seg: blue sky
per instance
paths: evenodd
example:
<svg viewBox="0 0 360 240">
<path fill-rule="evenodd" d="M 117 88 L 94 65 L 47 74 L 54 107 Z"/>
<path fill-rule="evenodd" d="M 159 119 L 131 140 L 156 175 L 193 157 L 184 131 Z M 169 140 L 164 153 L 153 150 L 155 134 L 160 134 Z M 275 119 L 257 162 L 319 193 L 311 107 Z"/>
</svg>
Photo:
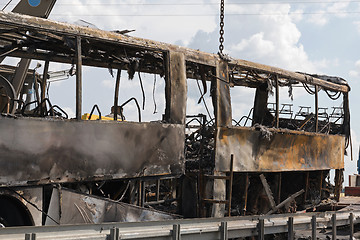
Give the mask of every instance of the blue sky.
<svg viewBox="0 0 360 240">
<path fill-rule="evenodd" d="M 296 0 L 252 1 L 226 0 L 225 33 L 225 52 L 233 57 L 275 66 L 289 70 L 340 76 L 347 80 L 351 87 L 350 100 L 354 162 L 346 157 L 346 174 L 355 173 L 358 148 L 360 141 L 360 115 L 357 109 L 360 98 L 360 47 L 360 1 Z M 175 1 L 171 0 L 58 0 L 49 19 L 74 23 L 80 19 L 91 23 L 102 29 L 109 30 L 136 29 L 131 35 L 181 45 L 214 53 L 218 51 L 218 24 L 219 1 L 209 0 Z M 97 103 L 107 110 L 112 104 L 114 80 L 106 69 L 96 71 L 84 68 L 84 91 L 85 97 L 84 112 L 89 112 L 93 104 Z M 70 80 L 52 84 L 51 96 L 69 112 L 74 112 L 74 80 Z M 253 91 L 241 89 L 234 91 L 233 102 L 237 102 L 238 106 L 234 114 L 245 115 L 248 111 L 248 106 L 252 104 Z M 154 76 L 144 76 L 148 109 L 143 113 L 151 118 L 161 118 L 161 109 L 153 116 L 154 109 L 152 95 Z M 138 83 L 134 81 L 122 81 L 121 97 L 125 100 L 131 96 L 136 96 L 141 100 Z M 191 88 L 193 93 L 189 97 L 189 112 L 204 111 L 203 106 L 196 105 L 198 93 Z M 158 109 L 163 108 L 163 82 L 158 76 L 156 88 L 160 95 L 156 100 Z M 57 70 L 68 67 L 63 65 L 53 65 L 51 70 Z M 303 93 L 296 89 L 294 97 L 302 98 Z M 10 11 L 18 1 L 13 1 L 6 10 Z M 64 100 L 63 95 L 64 90 L 69 98 Z M 311 97 L 307 104 L 313 105 Z M 324 104 L 329 102 L 324 98 Z M 3 0 L 5 6 L 7 1 Z"/>
</svg>

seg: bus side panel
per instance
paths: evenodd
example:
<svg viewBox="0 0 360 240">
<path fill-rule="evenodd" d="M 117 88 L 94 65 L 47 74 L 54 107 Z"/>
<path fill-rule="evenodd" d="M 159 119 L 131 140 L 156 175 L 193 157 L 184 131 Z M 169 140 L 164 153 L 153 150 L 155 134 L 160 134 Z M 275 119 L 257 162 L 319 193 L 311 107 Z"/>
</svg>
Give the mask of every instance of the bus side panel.
<svg viewBox="0 0 360 240">
<path fill-rule="evenodd" d="M 301 171 L 335 169 L 340 169 L 344 168 L 344 159 L 345 137 L 338 135 L 330 135 L 281 130 L 272 130 L 268 129 L 266 133 L 253 128 L 235 127 L 237 128 L 218 128 L 216 138 L 216 171 L 229 171 L 231 153 L 234 154 L 234 171 L 243 172 L 253 172 L 262 171 L 266 172 L 287 171 Z"/>
<path fill-rule="evenodd" d="M 125 177 L 134 177 L 164 174 L 179 174 L 183 172 L 184 150 L 184 125 L 174 124 L 149 123 L 111 122 L 85 121 L 41 120 L 27 119 L 11 119 L 1 118 L 0 123 L 0 185 L 14 185 L 33 184 L 74 181 L 113 179 Z"/>
</svg>

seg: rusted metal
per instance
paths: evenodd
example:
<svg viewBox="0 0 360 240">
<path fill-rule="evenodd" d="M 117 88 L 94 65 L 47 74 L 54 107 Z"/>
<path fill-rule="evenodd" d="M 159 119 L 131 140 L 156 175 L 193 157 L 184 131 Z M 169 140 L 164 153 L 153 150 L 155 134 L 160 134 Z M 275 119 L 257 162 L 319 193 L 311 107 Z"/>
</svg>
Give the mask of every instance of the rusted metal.
<svg viewBox="0 0 360 240">
<path fill-rule="evenodd" d="M 345 196 L 360 196 L 360 187 L 352 187 L 346 186 L 345 189 Z"/>
<path fill-rule="evenodd" d="M 234 156 L 233 154 L 231 155 L 230 164 L 229 180 L 229 184 L 228 199 L 227 197 L 228 201 L 228 215 L 230 218 L 231 214 L 231 206 L 232 198 L 233 178 L 233 168 Z"/>
<path fill-rule="evenodd" d="M 308 133 L 304 132 L 300 134 L 297 131 L 269 129 L 271 136 L 269 140 L 263 137 L 260 131 L 253 128 L 235 127 L 231 128 L 218 128 L 216 135 L 216 170 L 221 171 L 227 171 L 229 164 L 230 152 L 237 156 L 234 162 L 234 171 L 241 172 L 263 171 L 267 172 L 272 171 L 296 171 L 327 169 L 341 169 L 345 166 L 343 162 L 344 156 L 345 137 L 338 135 L 331 135 Z"/>
<path fill-rule="evenodd" d="M 305 186 L 304 190 L 305 189 L 304 198 L 304 202 L 305 204 L 306 200 L 308 194 L 309 180 L 309 172 L 306 172 Z"/>
</svg>

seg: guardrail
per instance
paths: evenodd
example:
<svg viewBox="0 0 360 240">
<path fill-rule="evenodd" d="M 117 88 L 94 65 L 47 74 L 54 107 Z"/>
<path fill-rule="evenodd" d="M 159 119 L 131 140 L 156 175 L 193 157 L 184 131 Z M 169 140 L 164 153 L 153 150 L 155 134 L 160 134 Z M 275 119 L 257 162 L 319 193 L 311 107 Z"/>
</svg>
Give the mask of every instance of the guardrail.
<svg viewBox="0 0 360 240">
<path fill-rule="evenodd" d="M 312 230 L 312 239 L 316 239 L 317 230 L 325 228 L 332 228 L 332 239 L 336 239 L 336 227 L 350 225 L 349 238 L 352 239 L 354 230 L 354 224 L 360 223 L 360 211 L 339 211 L 337 212 L 309 213 L 284 214 L 263 216 L 253 216 L 199 219 L 184 219 L 167 221 L 151 222 L 117 223 L 90 224 L 84 225 L 40 226 L 42 227 L 20 227 L 4 228 L 0 229 L 0 239 L 5 240 L 23 239 L 28 240 L 53 239 L 62 240 L 73 240 L 77 239 L 86 240 L 90 239 L 107 240 L 130 239 L 172 239 L 176 240 L 185 239 L 221 239 L 223 240 L 231 238 L 257 236 L 258 239 L 264 239 L 265 234 L 288 233 L 288 239 L 294 239 L 294 232 L 301 230 Z"/>
</svg>

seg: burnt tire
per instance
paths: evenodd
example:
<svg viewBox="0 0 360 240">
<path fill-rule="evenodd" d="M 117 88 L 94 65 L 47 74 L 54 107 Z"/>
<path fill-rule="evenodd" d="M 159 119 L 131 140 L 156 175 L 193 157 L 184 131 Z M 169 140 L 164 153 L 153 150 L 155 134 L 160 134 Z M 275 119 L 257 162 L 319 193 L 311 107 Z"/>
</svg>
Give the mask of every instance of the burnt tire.
<svg viewBox="0 0 360 240">
<path fill-rule="evenodd" d="M 0 195 L 0 222 L 4 227 L 25 226 L 33 226 L 33 220 L 31 215 L 26 206 L 23 205 L 20 200 L 12 196 L 6 195 Z"/>
</svg>

